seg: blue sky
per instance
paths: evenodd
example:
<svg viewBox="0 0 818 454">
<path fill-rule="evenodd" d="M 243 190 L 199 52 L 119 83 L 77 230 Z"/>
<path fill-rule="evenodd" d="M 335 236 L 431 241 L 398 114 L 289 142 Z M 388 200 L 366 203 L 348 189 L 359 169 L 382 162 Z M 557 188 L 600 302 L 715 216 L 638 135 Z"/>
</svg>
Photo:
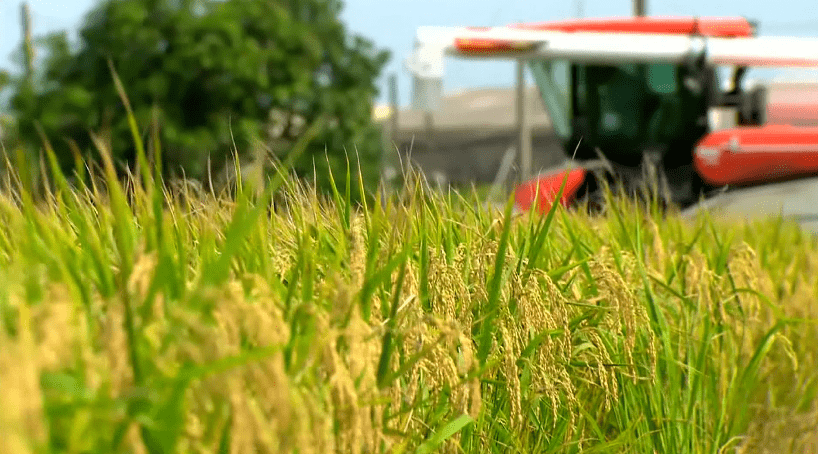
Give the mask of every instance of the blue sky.
<svg viewBox="0 0 818 454">
<path fill-rule="evenodd" d="M 500 25 L 516 22 L 530 22 L 565 19 L 580 15 L 588 17 L 625 16 L 632 14 L 631 0 L 568 0 L 563 2 L 519 0 L 346 0 L 342 18 L 351 30 L 372 39 L 381 47 L 390 49 L 394 54 L 385 73 L 398 73 L 400 101 L 403 106 L 409 102 L 411 81 L 403 66 L 403 61 L 411 50 L 415 28 L 425 25 Z M 818 8 L 814 0 L 646 0 L 649 15 L 743 16 L 760 21 L 760 34 L 766 35 L 818 36 Z M 489 63 L 448 59 L 443 89 L 449 91 L 486 86 L 510 86 L 514 79 L 514 67 L 509 63 Z M 62 29 L 75 30 L 96 0 L 29 0 L 35 34 Z M 9 57 L 20 41 L 20 0 L 0 0 L 0 68 L 9 69 L 12 64 Z M 382 91 L 386 95 L 385 80 Z"/>
</svg>

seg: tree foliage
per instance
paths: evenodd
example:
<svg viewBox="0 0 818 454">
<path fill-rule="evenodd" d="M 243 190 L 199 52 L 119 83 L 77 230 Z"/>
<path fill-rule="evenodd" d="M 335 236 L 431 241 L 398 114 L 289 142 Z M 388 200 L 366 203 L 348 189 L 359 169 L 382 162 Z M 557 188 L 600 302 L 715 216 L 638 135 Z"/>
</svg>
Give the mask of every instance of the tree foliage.
<svg viewBox="0 0 818 454">
<path fill-rule="evenodd" d="M 19 77 L 12 83 L 11 110 L 17 120 L 19 138 L 32 146 L 42 143 L 37 128 L 39 123 L 66 166 L 72 165 L 75 151 L 93 159 L 95 154 L 89 132 L 101 133 L 115 157 L 123 164 L 135 164 L 134 148 L 122 102 L 118 97 L 109 62 L 122 81 L 146 140 L 152 124 L 159 124 L 164 169 L 171 175 L 204 179 L 230 160 L 234 151 L 247 156 L 260 148 L 281 158 L 314 122 L 321 121 L 319 132 L 294 167 L 301 176 L 310 176 L 316 169 L 318 184 L 326 184 L 328 165 L 337 178 L 346 174 L 347 159 L 355 167 L 358 156 L 367 184 L 376 179 L 381 135 L 371 119 L 371 105 L 376 92 L 375 82 L 389 56 L 369 41 L 348 32 L 340 20 L 340 0 L 111 0 L 100 3 L 86 18 L 77 44 L 70 43 L 64 33 L 50 35 L 40 42 L 46 51 L 34 78 Z"/>
</svg>

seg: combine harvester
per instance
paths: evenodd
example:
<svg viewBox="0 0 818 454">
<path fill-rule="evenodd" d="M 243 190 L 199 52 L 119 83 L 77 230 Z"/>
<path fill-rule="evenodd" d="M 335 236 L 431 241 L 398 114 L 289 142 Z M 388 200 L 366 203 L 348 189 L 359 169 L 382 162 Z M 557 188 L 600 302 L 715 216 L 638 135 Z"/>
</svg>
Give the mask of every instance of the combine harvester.
<svg viewBox="0 0 818 454">
<path fill-rule="evenodd" d="M 818 214 L 818 181 L 807 177 L 818 177 L 818 127 L 766 123 L 768 85 L 742 83 L 750 67 L 818 67 L 818 39 L 783 37 L 758 37 L 754 26 L 744 18 L 681 18 L 637 17 L 631 18 L 591 19 L 491 27 L 421 27 L 417 32 L 414 53 L 406 63 L 418 87 L 440 87 L 445 57 L 522 60 L 531 72 L 568 159 L 567 167 L 547 171 L 515 187 L 516 209 L 545 211 L 550 207 L 567 174 L 567 184 L 560 202 L 567 206 L 584 199 L 595 201 L 600 195 L 602 178 L 634 191 L 644 183 L 647 169 L 654 169 L 660 177 L 666 201 L 688 211 L 702 206 L 743 209 L 754 214 Z M 733 111 L 734 124 L 722 129 L 714 126 L 713 113 L 720 110 Z M 730 72 L 726 85 L 719 80 L 719 72 Z"/>
</svg>

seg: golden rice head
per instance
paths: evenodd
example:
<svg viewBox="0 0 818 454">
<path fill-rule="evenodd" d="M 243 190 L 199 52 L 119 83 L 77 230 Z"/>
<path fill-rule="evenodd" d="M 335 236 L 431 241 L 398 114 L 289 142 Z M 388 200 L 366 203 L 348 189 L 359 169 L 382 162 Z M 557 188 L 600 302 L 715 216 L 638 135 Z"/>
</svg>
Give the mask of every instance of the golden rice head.
<svg viewBox="0 0 818 454">
<path fill-rule="evenodd" d="M 613 370 L 607 367 L 614 362 L 597 329 L 589 329 L 585 333 L 589 342 L 593 345 L 593 349 L 586 350 L 589 361 L 585 360 L 591 365 L 591 371 L 595 373 L 597 383 L 602 387 L 604 398 L 604 409 L 606 412 L 611 410 L 613 402 L 619 399 L 617 380 Z"/>
<path fill-rule="evenodd" d="M 45 419 L 39 379 L 41 371 L 37 359 L 37 347 L 28 306 L 11 294 L 12 305 L 18 308 L 17 334 L 11 337 L 7 332 L 6 327 L 0 324 L 0 368 L 0 425 L 0 452 L 19 453 L 35 453 L 47 440 L 47 428 L 43 423 Z"/>
<path fill-rule="evenodd" d="M 352 217 L 349 235 L 351 284 L 355 288 L 361 288 L 365 276 L 366 266 L 367 242 L 365 220 L 362 214 L 356 213 Z"/>
<path fill-rule="evenodd" d="M 457 407 L 458 411 L 467 413 L 473 418 L 477 418 L 480 412 L 482 404 L 481 386 L 479 377 L 475 376 L 463 387 L 458 388 L 465 401 L 459 401 Z M 473 342 L 468 335 L 461 333 L 458 338 L 457 346 L 458 360 L 458 374 L 461 379 L 465 379 L 470 374 L 479 367 L 474 354 Z"/>
<path fill-rule="evenodd" d="M 189 394 L 191 411 L 186 416 L 186 432 L 185 445 L 204 452 L 214 443 L 213 434 L 202 430 L 203 419 L 219 418 L 217 426 L 226 423 L 228 413 L 231 435 L 229 451 L 239 453 L 264 452 L 271 453 L 298 449 L 302 452 L 323 452 L 318 448 L 328 446 L 330 433 L 324 433 L 326 424 L 315 403 L 305 400 L 300 389 L 294 385 L 285 368 L 283 353 L 279 350 L 266 357 L 209 377 L 192 385 Z M 289 327 L 283 317 L 277 298 L 259 278 L 251 277 L 245 280 L 248 290 L 239 281 L 233 280 L 221 288 L 205 290 L 200 300 L 212 302 L 214 324 L 202 322 L 200 318 L 177 312 L 173 313 L 174 319 L 185 327 L 184 333 L 188 339 L 183 349 L 165 354 L 178 355 L 179 362 L 190 361 L 207 364 L 218 359 L 240 355 L 246 343 L 260 348 L 282 346 L 289 340 Z M 223 403 L 227 404 L 224 415 L 218 416 Z"/>
<path fill-rule="evenodd" d="M 651 248 L 646 248 L 646 260 L 648 265 L 658 270 L 663 270 L 668 262 L 668 253 L 662 233 L 656 221 L 652 218 L 648 218 L 649 228 L 650 233 L 653 239 Z"/>
<path fill-rule="evenodd" d="M 429 332 L 434 338 L 439 340 L 429 355 L 423 360 L 421 365 L 430 391 L 437 394 L 444 389 L 451 389 L 450 410 L 453 416 L 464 414 L 469 414 L 476 417 L 480 410 L 480 390 L 479 379 L 474 378 L 466 382 L 465 377 L 474 371 L 477 366 L 473 356 L 472 342 L 458 323 L 449 321 L 434 317 L 426 317 Z M 460 433 L 451 437 L 445 444 L 444 451 L 449 452 L 458 452 L 457 447 L 460 440 Z"/>
<path fill-rule="evenodd" d="M 102 300 L 105 316 L 101 321 L 100 343 L 102 346 L 107 370 L 112 397 L 117 397 L 134 385 L 134 379 L 130 363 L 127 333 L 124 328 L 125 314 L 125 309 L 120 298 Z"/>
<path fill-rule="evenodd" d="M 382 437 L 381 423 L 383 411 L 382 407 L 373 403 L 388 394 L 382 394 L 377 385 L 377 367 L 381 350 L 382 328 L 379 323 L 373 320 L 369 323 L 365 322 L 361 316 L 359 306 L 352 301 L 355 290 L 342 288 L 343 286 L 325 290 L 334 296 L 332 300 L 349 309 L 349 320 L 344 324 L 344 318 L 335 316 L 328 320 L 328 327 L 323 329 L 322 368 L 328 380 L 335 420 L 340 424 L 337 442 L 340 452 L 372 452 L 381 442 L 388 441 Z"/>
<path fill-rule="evenodd" d="M 32 321 L 32 329 L 37 350 L 36 358 L 39 364 L 39 368 L 44 371 L 57 371 L 64 367 L 70 367 L 75 356 L 75 350 L 78 346 L 85 323 L 69 289 L 64 284 L 52 284 L 47 286 L 47 294 L 43 303 L 30 306 Z"/>
<path fill-rule="evenodd" d="M 446 263 L 445 253 L 438 253 L 430 250 L 429 271 L 429 287 L 432 293 L 431 302 L 432 312 L 440 316 L 445 320 L 452 321 L 458 318 L 457 314 L 459 308 L 467 312 L 471 310 L 470 297 L 466 284 L 460 271 L 453 265 Z"/>
<path fill-rule="evenodd" d="M 644 304 L 639 298 L 631 282 L 639 282 L 632 280 L 628 280 L 611 265 L 612 259 L 604 256 L 588 262 L 600 293 L 600 303 L 604 303 L 608 310 L 603 320 L 603 328 L 621 339 L 623 346 L 623 352 L 628 369 L 628 374 L 635 383 L 638 378 L 638 373 L 635 366 L 634 353 L 637 347 L 637 338 L 643 334 L 653 361 L 656 357 L 653 351 L 654 333 Z M 623 268 L 630 270 L 637 269 L 636 259 L 630 254 L 622 253 Z M 649 371 L 655 370 L 651 363 Z"/>
<path fill-rule="evenodd" d="M 792 413 L 785 410 L 765 409 L 761 409 L 759 416 L 751 420 L 747 435 L 736 448 L 736 454 L 759 454 L 798 453 L 811 454 L 818 453 L 818 413 L 815 409 L 806 413 Z"/>
<path fill-rule="evenodd" d="M 414 299 L 401 316 L 402 324 L 401 330 L 405 341 L 401 347 L 404 351 L 404 355 L 408 358 L 421 353 L 427 346 L 430 343 L 434 341 L 424 321 L 425 314 L 420 306 L 418 299 Z M 403 401 L 408 404 L 412 403 L 419 394 L 421 390 L 421 379 L 422 369 L 419 364 L 414 366 L 408 373 L 407 382 Z"/>
<path fill-rule="evenodd" d="M 510 399 L 510 419 L 511 427 L 518 430 L 521 428 L 523 422 L 522 407 L 522 393 L 520 379 L 520 371 L 517 362 L 520 352 L 515 341 L 506 326 L 500 326 L 499 329 L 502 341 L 502 358 L 503 374 L 506 379 L 505 385 Z"/>
<path fill-rule="evenodd" d="M 747 243 L 742 243 L 733 250 L 730 258 L 729 267 L 733 282 L 738 289 L 748 289 L 758 291 L 762 290 L 761 282 L 764 271 L 761 267 L 755 252 Z M 758 295 L 748 292 L 742 292 L 738 297 L 737 304 L 741 305 L 741 311 L 745 314 L 744 316 L 754 321 L 758 321 L 761 317 L 762 301 Z M 728 291 L 732 292 L 732 284 Z"/>
<path fill-rule="evenodd" d="M 547 335 L 533 354 L 529 364 L 532 369 L 531 386 L 543 393 L 551 400 L 554 425 L 558 418 L 558 413 L 563 407 L 560 396 L 564 394 L 567 400 L 566 405 L 572 419 L 576 416 L 576 404 L 575 389 L 565 365 L 571 361 L 571 335 L 568 327 L 569 317 L 565 298 L 545 271 L 535 269 L 525 281 L 519 276 L 514 276 L 511 282 L 516 310 L 516 314 L 512 315 L 510 311 L 504 311 L 504 322 L 509 331 L 514 348 L 515 362 L 524 349 L 534 337 L 544 333 L 563 331 L 557 336 Z M 503 333 L 504 340 L 507 333 Z"/>
</svg>

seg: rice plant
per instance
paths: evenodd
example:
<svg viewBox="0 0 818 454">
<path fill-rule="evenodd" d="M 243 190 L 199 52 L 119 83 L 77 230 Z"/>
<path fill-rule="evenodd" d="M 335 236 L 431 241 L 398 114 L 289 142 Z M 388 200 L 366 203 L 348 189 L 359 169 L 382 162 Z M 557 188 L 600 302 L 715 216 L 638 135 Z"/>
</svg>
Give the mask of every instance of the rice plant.
<svg viewBox="0 0 818 454">
<path fill-rule="evenodd" d="M 121 180 L 103 140 L 95 141 L 106 165 L 71 181 L 58 167 L 45 139 L 44 192 L 37 198 L 23 179 L 14 179 L 0 199 L 0 453 L 190 453 L 307 453 L 488 452 L 521 453 L 631 452 L 659 453 L 816 452 L 818 309 L 818 243 L 795 226 L 776 219 L 752 225 L 723 224 L 703 216 L 691 221 L 609 192 L 606 211 L 593 216 L 555 206 L 546 216 L 514 214 L 510 200 L 503 211 L 483 206 L 476 194 L 432 192 L 419 174 L 409 171 L 403 191 L 353 205 L 348 183 L 337 185 L 329 196 L 286 176 L 286 162 L 261 190 L 250 191 L 240 177 L 234 194 L 201 191 L 191 184 L 169 185 L 160 179 L 158 140 L 144 146 L 133 122 L 140 166 L 137 173 Z"/>
</svg>

